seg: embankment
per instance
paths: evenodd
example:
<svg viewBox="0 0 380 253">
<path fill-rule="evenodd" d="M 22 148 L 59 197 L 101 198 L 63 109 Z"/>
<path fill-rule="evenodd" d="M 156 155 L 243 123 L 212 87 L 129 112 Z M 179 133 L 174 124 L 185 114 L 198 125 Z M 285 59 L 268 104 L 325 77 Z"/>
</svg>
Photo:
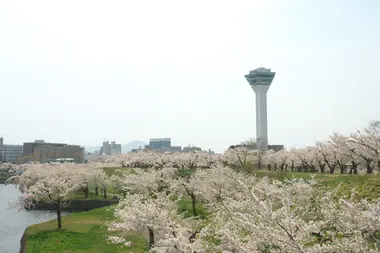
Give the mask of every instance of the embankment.
<svg viewBox="0 0 380 253">
<path fill-rule="evenodd" d="M 61 209 L 64 211 L 77 212 L 85 211 L 88 211 L 94 209 L 108 206 L 119 203 L 118 202 L 118 200 L 110 199 L 97 199 L 93 200 L 71 200 L 69 204 L 65 207 Z M 20 253 L 26 253 L 26 244 L 28 237 L 27 233 L 28 227 L 27 227 L 24 232 L 21 238 L 20 243 Z M 33 209 L 34 210 L 55 210 L 54 206 L 52 204 L 46 203 L 37 203 Z"/>
<path fill-rule="evenodd" d="M 110 199 L 92 199 L 88 200 L 71 200 L 69 204 L 61 209 L 63 210 L 61 211 L 77 212 L 84 211 L 88 211 L 97 208 L 99 208 L 115 204 L 119 203 L 118 202 L 118 200 Z M 55 210 L 54 205 L 49 203 L 36 203 L 33 209 L 34 210 Z"/>
</svg>

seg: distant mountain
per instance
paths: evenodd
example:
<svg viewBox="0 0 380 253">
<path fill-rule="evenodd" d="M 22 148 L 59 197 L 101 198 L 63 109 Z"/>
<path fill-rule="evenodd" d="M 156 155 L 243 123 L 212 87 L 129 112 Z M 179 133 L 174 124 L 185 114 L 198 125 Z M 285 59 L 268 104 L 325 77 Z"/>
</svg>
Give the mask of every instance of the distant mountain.
<svg viewBox="0 0 380 253">
<path fill-rule="evenodd" d="M 136 140 L 134 141 L 133 141 L 127 144 L 122 145 L 122 153 L 127 153 L 131 151 L 133 149 L 138 149 L 140 147 L 144 148 L 145 144 L 146 145 L 148 144 L 142 141 Z"/>
<path fill-rule="evenodd" d="M 140 147 L 144 148 L 145 144 L 146 145 L 148 144 L 142 141 L 136 140 L 126 144 L 122 145 L 122 153 L 127 153 L 131 151 L 133 149 L 137 149 Z M 85 147 L 85 151 L 93 153 L 95 151 L 100 151 L 101 146 L 88 146 L 90 147 Z"/>
<path fill-rule="evenodd" d="M 100 148 L 102 147 L 98 146 L 92 146 L 88 147 L 85 147 L 86 152 L 90 152 L 93 153 L 95 151 L 100 151 Z"/>
</svg>

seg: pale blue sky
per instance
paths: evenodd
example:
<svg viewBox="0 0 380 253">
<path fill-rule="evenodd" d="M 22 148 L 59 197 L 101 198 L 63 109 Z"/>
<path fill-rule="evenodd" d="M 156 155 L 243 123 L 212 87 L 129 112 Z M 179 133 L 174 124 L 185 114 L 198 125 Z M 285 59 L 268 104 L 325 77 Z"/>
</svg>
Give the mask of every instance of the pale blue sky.
<svg viewBox="0 0 380 253">
<path fill-rule="evenodd" d="M 380 0 L 324 0 L 206 1 L 152 0 L 126 1 L 18 1 L 0 0 L 0 92 L 1 104 L 0 133 L 5 139 L 5 143 L 16 144 L 37 139 L 65 142 L 87 146 L 98 145 L 106 138 L 125 143 L 136 139 L 146 141 L 151 137 L 171 137 L 174 145 L 192 144 L 221 151 L 230 145 L 255 136 L 255 107 L 254 94 L 243 75 L 261 65 L 277 72 L 268 94 L 268 109 L 269 143 L 284 144 L 288 147 L 301 147 L 326 138 L 334 131 L 348 133 L 364 127 L 372 120 L 380 119 L 380 78 L 378 74 L 380 65 Z"/>
</svg>

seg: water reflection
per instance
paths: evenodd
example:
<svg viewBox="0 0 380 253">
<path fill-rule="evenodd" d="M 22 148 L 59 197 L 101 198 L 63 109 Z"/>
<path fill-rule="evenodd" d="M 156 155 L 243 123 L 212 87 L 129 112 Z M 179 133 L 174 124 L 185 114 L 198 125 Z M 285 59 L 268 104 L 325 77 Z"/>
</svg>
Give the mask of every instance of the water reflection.
<svg viewBox="0 0 380 253">
<path fill-rule="evenodd" d="M 31 211 L 19 210 L 15 205 L 20 195 L 20 193 L 16 187 L 12 185 L 8 185 L 0 184 L 0 253 L 14 253 L 19 252 L 20 240 L 24 231 L 27 226 L 38 223 L 50 220 L 55 219 L 56 215 L 54 212 L 48 211 Z"/>
</svg>

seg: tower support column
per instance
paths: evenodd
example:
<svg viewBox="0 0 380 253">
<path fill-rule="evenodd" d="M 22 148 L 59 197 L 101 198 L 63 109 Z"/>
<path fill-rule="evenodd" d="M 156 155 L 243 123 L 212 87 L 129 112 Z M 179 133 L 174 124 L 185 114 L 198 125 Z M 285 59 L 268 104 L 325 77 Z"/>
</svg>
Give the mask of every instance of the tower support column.
<svg viewBox="0 0 380 253">
<path fill-rule="evenodd" d="M 267 93 L 265 92 L 256 92 L 256 140 L 258 144 L 259 148 L 259 149 L 264 151 L 268 150 L 268 135 L 267 114 Z"/>
</svg>

